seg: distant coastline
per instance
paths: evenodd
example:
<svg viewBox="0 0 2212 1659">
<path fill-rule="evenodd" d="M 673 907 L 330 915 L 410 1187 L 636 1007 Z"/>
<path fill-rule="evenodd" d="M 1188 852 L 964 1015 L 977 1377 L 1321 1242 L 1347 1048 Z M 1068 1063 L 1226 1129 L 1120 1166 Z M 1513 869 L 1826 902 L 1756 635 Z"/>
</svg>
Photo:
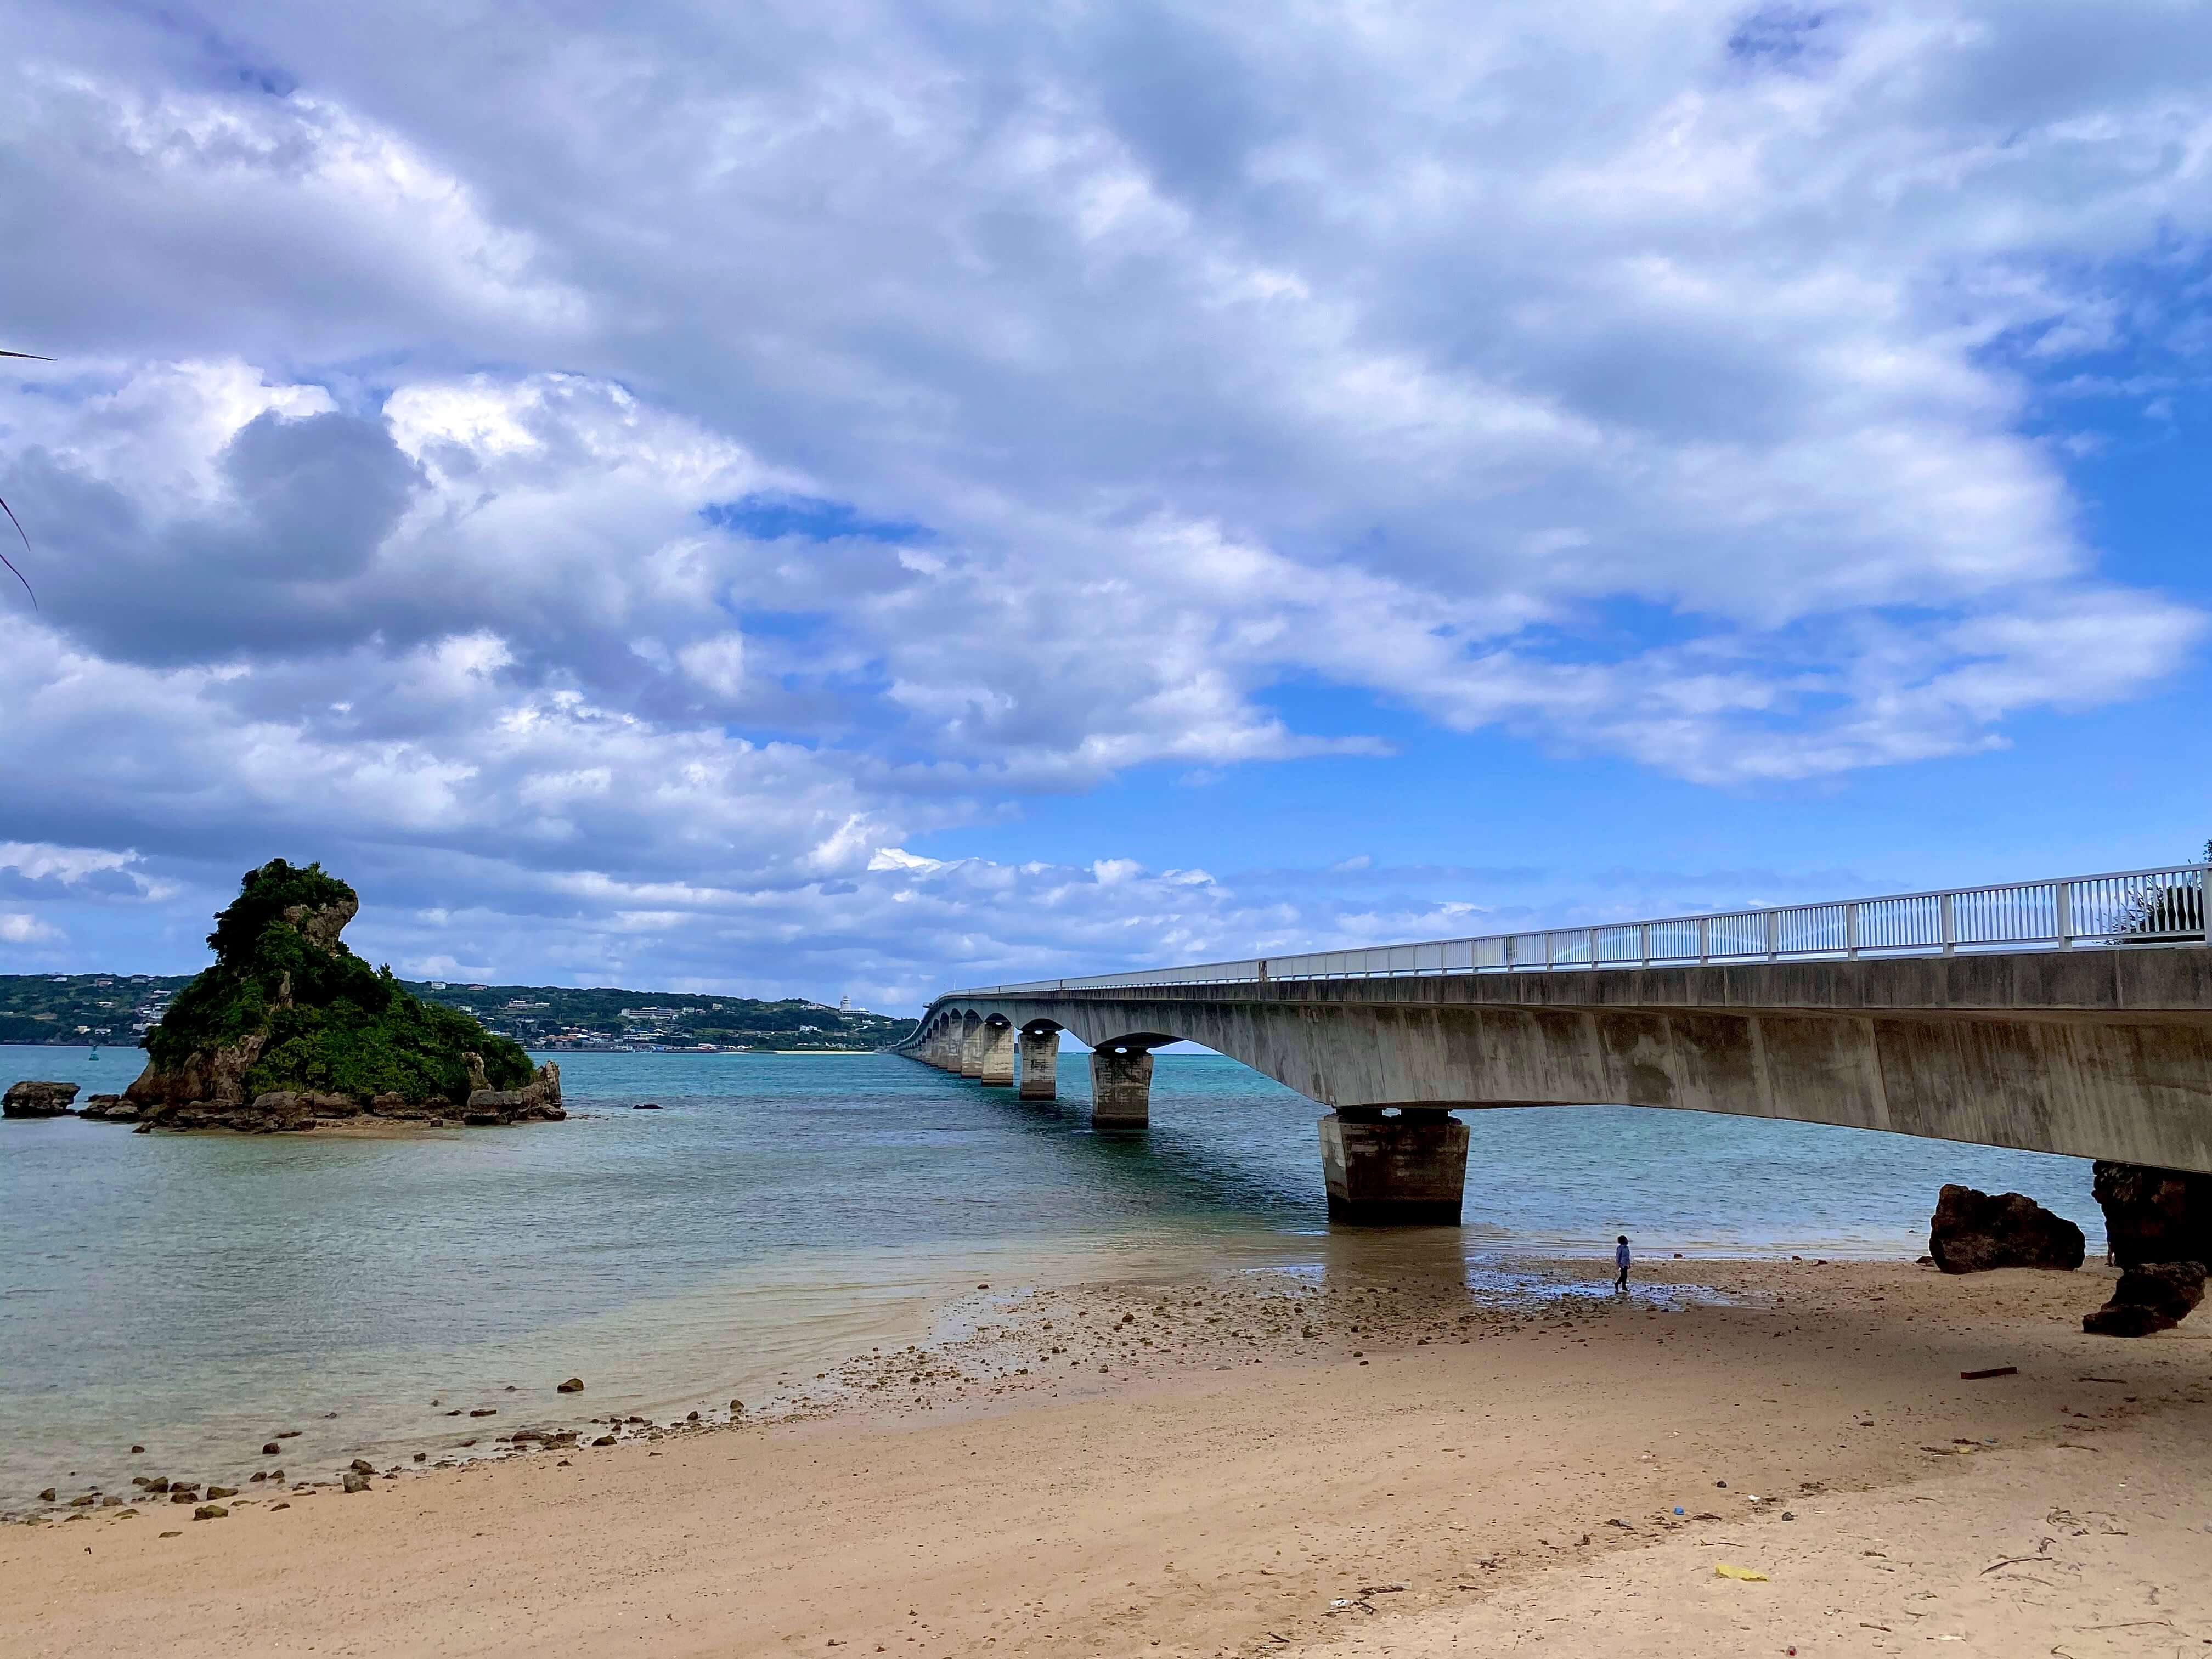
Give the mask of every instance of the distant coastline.
<svg viewBox="0 0 2212 1659">
<path fill-rule="evenodd" d="M 565 988 L 402 980 L 411 994 L 469 1013 L 492 1033 L 538 1053 L 801 1053 L 869 1052 L 895 1044 L 913 1029 L 913 1020 L 796 998 L 771 1000 L 614 988 Z M 136 1047 L 190 975 L 90 974 L 0 975 L 0 1045 Z"/>
</svg>

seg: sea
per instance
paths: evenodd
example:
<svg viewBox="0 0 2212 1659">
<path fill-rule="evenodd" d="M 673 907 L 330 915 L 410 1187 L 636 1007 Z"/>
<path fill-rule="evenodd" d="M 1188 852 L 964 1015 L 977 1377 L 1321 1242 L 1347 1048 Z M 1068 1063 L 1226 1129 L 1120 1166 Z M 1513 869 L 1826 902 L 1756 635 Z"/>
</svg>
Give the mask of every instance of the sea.
<svg viewBox="0 0 2212 1659">
<path fill-rule="evenodd" d="M 554 1382 L 575 1375 L 588 1385 L 567 1419 L 611 1411 L 655 1418 L 796 1401 L 838 1358 L 942 1333 L 1040 1285 L 1225 1272 L 1316 1273 L 1353 1259 L 1325 1214 L 1313 1103 L 1222 1056 L 1167 1053 L 1158 1059 L 1147 1133 L 1092 1133 L 1083 1055 L 1066 1054 L 1059 1102 L 1030 1103 L 890 1054 L 561 1054 L 568 1122 L 380 1138 L 149 1134 L 75 1119 L 0 1121 L 0 1511 L 32 1507 L 40 1488 L 126 1490 L 129 1474 L 161 1473 L 236 1483 L 278 1432 L 289 1477 L 325 1478 L 355 1455 L 392 1462 L 545 1419 Z M 1462 1229 L 1426 1231 L 1423 1250 L 1504 1284 L 1527 1257 L 1586 1256 L 1604 1279 L 1614 1235 L 1627 1232 L 1655 1275 L 1672 1255 L 1914 1258 L 1942 1183 L 2025 1193 L 2082 1226 L 2095 1256 L 2104 1242 L 2086 1161 L 1836 1128 L 1629 1107 L 1514 1108 L 1467 1115 L 1473 1131 Z M 118 1091 L 143 1064 L 136 1050 L 0 1047 L 0 1081 L 49 1077 Z"/>
</svg>

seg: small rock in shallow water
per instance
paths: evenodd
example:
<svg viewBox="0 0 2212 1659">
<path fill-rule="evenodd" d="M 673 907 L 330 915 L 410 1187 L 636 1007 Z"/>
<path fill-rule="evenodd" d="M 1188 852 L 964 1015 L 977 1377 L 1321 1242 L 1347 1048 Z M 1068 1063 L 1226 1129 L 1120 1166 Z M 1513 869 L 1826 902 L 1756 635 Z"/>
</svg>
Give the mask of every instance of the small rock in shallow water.
<svg viewBox="0 0 2212 1659">
<path fill-rule="evenodd" d="M 130 1449 L 132 1454 L 143 1454 L 146 1449 L 143 1444 L 133 1444 Z"/>
<path fill-rule="evenodd" d="M 50 1487 L 41 1491 L 38 1495 L 40 1501 L 52 1503 L 57 1500 L 57 1489 Z"/>
<path fill-rule="evenodd" d="M 467 1414 L 471 1418 L 481 1418 L 496 1414 L 496 1408 L 477 1408 L 470 1411 Z"/>
<path fill-rule="evenodd" d="M 373 1465 L 365 1459 L 356 1458 L 349 1466 L 350 1472 L 366 1475 L 372 1474 L 375 1472 Z"/>
<path fill-rule="evenodd" d="M 617 1437 L 611 1433 L 596 1437 L 591 1443 L 597 1447 L 608 1447 L 617 1444 Z"/>
<path fill-rule="evenodd" d="M 277 1454 L 281 1449 L 279 1444 L 274 1441 L 270 1441 L 264 1443 L 261 1449 L 263 1455 L 272 1455 Z"/>
<path fill-rule="evenodd" d="M 413 1461 L 418 1463 L 427 1462 L 427 1452 L 418 1451 L 413 1455 Z"/>
<path fill-rule="evenodd" d="M 580 1378 L 572 1377 L 556 1385 L 556 1392 L 567 1394 L 582 1392 L 585 1386 Z"/>
<path fill-rule="evenodd" d="M 206 1496 L 210 1501 L 237 1495 L 237 1489 L 211 1485 L 207 1488 Z"/>
</svg>

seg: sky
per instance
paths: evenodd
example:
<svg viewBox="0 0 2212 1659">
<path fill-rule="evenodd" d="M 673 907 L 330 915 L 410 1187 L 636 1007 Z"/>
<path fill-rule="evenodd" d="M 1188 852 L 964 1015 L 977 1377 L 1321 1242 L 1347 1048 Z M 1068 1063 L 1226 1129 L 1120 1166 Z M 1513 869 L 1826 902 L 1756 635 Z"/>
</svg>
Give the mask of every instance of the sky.
<svg viewBox="0 0 2212 1659">
<path fill-rule="evenodd" d="M 319 860 L 362 891 L 354 947 L 410 976 L 797 995 L 911 1012 L 939 989 L 1030 976 L 2177 863 L 2210 835 L 2212 6 L 2185 0 L 1885 4 L 974 3 L 640 0 L 630 5 L 17 3 L 0 15 L 0 345 L 56 360 L 0 365 L 0 491 L 24 524 L 23 587 L 0 593 L 0 972 L 197 969 L 210 916 L 264 859 Z"/>
</svg>

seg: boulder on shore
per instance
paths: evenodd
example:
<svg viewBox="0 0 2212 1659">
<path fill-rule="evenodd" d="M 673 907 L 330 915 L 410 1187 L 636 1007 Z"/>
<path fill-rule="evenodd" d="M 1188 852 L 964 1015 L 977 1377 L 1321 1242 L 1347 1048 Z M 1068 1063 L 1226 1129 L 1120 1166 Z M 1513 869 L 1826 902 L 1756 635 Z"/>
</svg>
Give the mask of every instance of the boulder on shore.
<svg viewBox="0 0 2212 1659">
<path fill-rule="evenodd" d="M 2124 1270 L 2111 1299 L 2101 1308 L 2083 1317 L 2083 1330 L 2094 1334 L 2136 1338 L 2175 1327 L 2203 1300 L 2207 1275 L 2206 1265 L 2192 1261 L 2150 1264 Z"/>
<path fill-rule="evenodd" d="M 2115 1260 L 2124 1269 L 2145 1264 L 2179 1261 L 2212 1261 L 2212 1176 L 2101 1160 L 2094 1164 L 2093 1192 L 2105 1213 L 2108 1241 Z"/>
<path fill-rule="evenodd" d="M 22 1079 L 10 1085 L 0 1098 L 0 1115 L 10 1118 L 41 1118 L 70 1115 L 71 1104 L 80 1087 L 78 1084 L 50 1080 Z"/>
<path fill-rule="evenodd" d="M 86 1120 L 120 1122 L 135 1122 L 138 1116 L 138 1108 L 124 1096 L 118 1094 L 97 1094 L 89 1097 L 80 1115 Z"/>
<path fill-rule="evenodd" d="M 1930 1224 L 1929 1254 L 1945 1273 L 1964 1273 L 2014 1267 L 2069 1272 L 2081 1267 L 2087 1244 L 2081 1229 L 2016 1192 L 1993 1196 L 1960 1184 L 1945 1184 Z"/>
</svg>

